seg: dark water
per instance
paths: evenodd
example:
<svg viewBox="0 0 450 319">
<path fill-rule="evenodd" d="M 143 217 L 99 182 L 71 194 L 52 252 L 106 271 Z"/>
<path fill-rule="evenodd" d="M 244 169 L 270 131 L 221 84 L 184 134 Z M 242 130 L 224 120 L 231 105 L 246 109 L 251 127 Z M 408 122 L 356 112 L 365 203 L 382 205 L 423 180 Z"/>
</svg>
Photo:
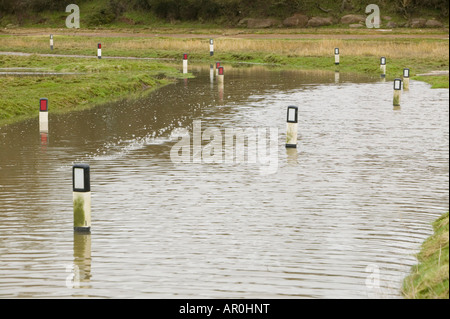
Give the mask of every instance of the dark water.
<svg viewBox="0 0 450 319">
<path fill-rule="evenodd" d="M 268 70 L 262 67 L 227 68 L 223 89 L 212 79 L 208 66 L 192 69 L 198 77 L 167 86 L 141 99 L 106 104 L 91 110 L 62 115 L 49 114 L 49 133 L 40 135 L 38 118 L 0 129 L 0 297 L 201 298 L 399 298 L 402 281 L 416 261 L 414 256 L 423 240 L 433 232 L 429 223 L 448 210 L 449 154 L 449 90 L 431 90 L 426 83 L 411 81 L 411 92 L 403 92 L 401 109 L 393 109 L 392 83 L 342 74 Z M 174 128 L 186 128 L 192 133 L 193 123 L 200 120 L 203 129 L 214 128 L 221 132 L 230 128 L 278 128 L 275 173 L 261 170 L 263 163 L 174 163 L 169 153 L 178 140 L 170 138 Z M 74 162 L 91 164 L 92 232 L 89 236 L 73 234 L 71 167 Z M 286 108 L 289 104 L 299 106 L 299 137 L 297 149 L 285 149 Z"/>
</svg>

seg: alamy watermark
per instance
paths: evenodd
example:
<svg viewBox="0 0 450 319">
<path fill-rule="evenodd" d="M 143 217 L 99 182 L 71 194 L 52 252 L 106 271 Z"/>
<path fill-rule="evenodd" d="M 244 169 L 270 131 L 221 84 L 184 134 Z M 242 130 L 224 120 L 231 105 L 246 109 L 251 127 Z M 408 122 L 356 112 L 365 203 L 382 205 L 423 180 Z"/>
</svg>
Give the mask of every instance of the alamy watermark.
<svg viewBox="0 0 450 319">
<path fill-rule="evenodd" d="M 202 127 L 201 120 L 194 120 L 193 125 L 192 136 L 188 129 L 184 128 L 177 128 L 172 131 L 171 138 L 178 141 L 172 148 L 170 152 L 170 156 L 172 163 L 177 164 L 187 163 L 210 164 L 236 164 L 245 163 L 258 165 L 260 175 L 268 175 L 276 173 L 278 169 L 278 128 L 225 128 L 223 133 L 218 127 L 208 127 L 202 131 Z"/>
<path fill-rule="evenodd" d="M 80 28 L 80 10 L 78 5 L 74 4 L 69 4 L 66 8 L 66 13 L 71 13 L 66 19 L 66 27 L 69 28 Z"/>
<path fill-rule="evenodd" d="M 71 264 L 66 266 L 66 270 L 69 274 L 66 278 L 66 287 L 70 289 L 76 288 L 80 288 L 80 270 L 78 266 L 74 264 Z"/>
<path fill-rule="evenodd" d="M 374 4 L 370 4 L 365 8 L 365 13 L 371 13 L 367 16 L 366 21 L 366 27 L 369 28 L 379 28 L 380 26 L 380 10 L 378 5 Z"/>
</svg>

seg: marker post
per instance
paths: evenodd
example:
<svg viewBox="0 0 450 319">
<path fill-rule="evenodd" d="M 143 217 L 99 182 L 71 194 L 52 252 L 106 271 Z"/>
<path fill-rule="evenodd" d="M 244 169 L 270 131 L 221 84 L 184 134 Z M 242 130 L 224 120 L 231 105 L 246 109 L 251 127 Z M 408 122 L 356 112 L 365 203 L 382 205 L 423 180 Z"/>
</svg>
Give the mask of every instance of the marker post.
<svg viewBox="0 0 450 319">
<path fill-rule="evenodd" d="M 184 74 L 188 73 L 188 56 L 187 54 L 183 54 L 183 72 Z"/>
<path fill-rule="evenodd" d="M 224 81 L 224 69 L 223 67 L 219 67 L 218 72 L 218 83 L 222 83 L 223 85 Z"/>
<path fill-rule="evenodd" d="M 400 105 L 401 96 L 402 80 L 398 78 L 394 80 L 394 94 L 393 103 L 394 107 L 399 107 Z"/>
<path fill-rule="evenodd" d="M 98 48 L 97 53 L 98 59 L 101 59 L 102 55 L 102 47 L 101 43 L 98 43 Z"/>
<path fill-rule="evenodd" d="M 406 68 L 404 69 L 403 70 L 403 90 L 405 91 L 409 91 L 410 77 L 410 69 Z"/>
<path fill-rule="evenodd" d="M 90 177 L 90 169 L 89 165 L 85 164 L 74 164 L 72 173 L 73 177 L 73 204 L 74 232 L 90 232 L 91 224 L 91 200 Z"/>
<path fill-rule="evenodd" d="M 40 132 L 48 132 L 48 99 L 46 98 L 42 98 L 40 99 L 39 114 L 39 124 Z"/>
<path fill-rule="evenodd" d="M 298 107 L 296 106 L 288 106 L 287 113 L 287 119 L 286 148 L 296 148 L 297 146 L 298 123 Z"/>
<path fill-rule="evenodd" d="M 380 68 L 382 75 L 381 73 L 381 77 L 383 77 L 383 79 L 386 75 L 386 59 L 385 57 L 381 57 L 380 60 Z"/>
<path fill-rule="evenodd" d="M 214 54 L 214 40 L 212 39 L 210 39 L 210 56 L 213 56 Z"/>
<path fill-rule="evenodd" d="M 220 62 L 216 62 L 216 76 L 218 76 L 218 69 L 220 68 L 221 64 Z"/>
</svg>

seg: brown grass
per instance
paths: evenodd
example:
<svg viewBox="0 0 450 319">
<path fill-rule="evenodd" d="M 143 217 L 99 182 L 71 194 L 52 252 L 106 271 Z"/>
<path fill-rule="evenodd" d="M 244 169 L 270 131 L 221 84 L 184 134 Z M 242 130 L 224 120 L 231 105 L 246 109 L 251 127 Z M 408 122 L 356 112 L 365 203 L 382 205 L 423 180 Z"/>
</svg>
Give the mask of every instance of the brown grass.
<svg viewBox="0 0 450 319">
<path fill-rule="evenodd" d="M 252 39 L 230 38 L 216 38 L 215 43 L 215 51 L 226 53 L 257 53 L 276 54 L 290 56 L 328 56 L 332 55 L 335 47 L 339 47 L 342 56 L 387 56 L 391 58 L 420 58 L 448 60 L 449 42 L 445 40 L 415 39 L 409 40 L 402 39 L 390 40 L 377 39 L 363 40 L 325 39 L 320 40 L 308 39 L 285 40 L 281 39 Z M 191 38 L 187 39 L 167 37 L 149 38 L 118 38 L 114 37 L 98 38 L 79 36 L 55 36 L 55 47 L 60 53 L 67 52 L 95 52 L 97 43 L 102 42 L 104 49 L 119 54 L 129 55 L 133 52 L 139 55 L 143 55 L 153 51 L 181 51 L 191 53 L 201 53 L 209 50 L 208 39 Z M 48 36 L 2 36 L 0 40 L 0 50 L 4 51 L 11 50 L 17 51 L 24 50 L 29 52 L 33 50 L 37 52 L 48 51 L 49 43 Z"/>
</svg>

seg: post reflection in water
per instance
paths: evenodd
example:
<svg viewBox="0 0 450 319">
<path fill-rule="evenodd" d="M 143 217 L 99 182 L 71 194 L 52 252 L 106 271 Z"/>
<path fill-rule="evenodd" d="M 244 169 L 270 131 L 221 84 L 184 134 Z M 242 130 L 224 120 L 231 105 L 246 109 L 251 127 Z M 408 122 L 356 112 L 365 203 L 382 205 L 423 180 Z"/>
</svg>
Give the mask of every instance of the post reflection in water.
<svg viewBox="0 0 450 319">
<path fill-rule="evenodd" d="M 294 167 L 298 165 L 299 157 L 299 153 L 298 155 L 299 150 L 296 148 L 286 148 L 287 162 L 288 166 L 290 166 Z"/>
<path fill-rule="evenodd" d="M 90 288 L 91 274 L 91 261 L 92 263 L 91 254 L 91 234 L 89 233 L 74 232 L 73 241 L 73 249 L 74 271 L 75 276 L 74 279 L 76 285 L 74 286 L 81 288 Z"/>
</svg>

